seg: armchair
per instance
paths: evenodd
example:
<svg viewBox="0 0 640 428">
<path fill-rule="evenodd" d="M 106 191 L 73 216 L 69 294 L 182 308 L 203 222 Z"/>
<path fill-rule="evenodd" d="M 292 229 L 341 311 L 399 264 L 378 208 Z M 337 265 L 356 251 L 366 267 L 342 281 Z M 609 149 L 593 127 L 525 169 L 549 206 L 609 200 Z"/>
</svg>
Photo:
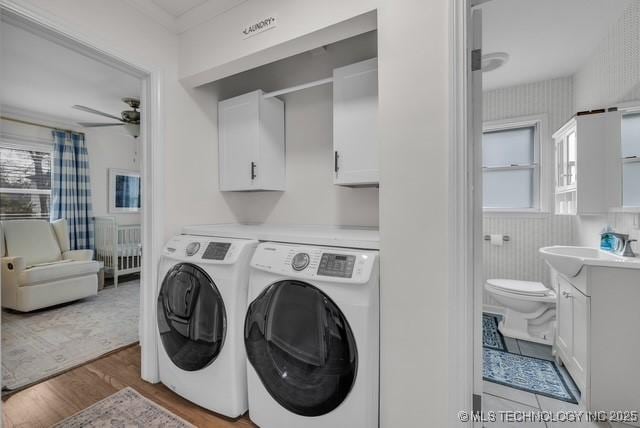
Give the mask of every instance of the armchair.
<svg viewBox="0 0 640 428">
<path fill-rule="evenodd" d="M 50 223 L 43 220 L 12 220 L 0 222 L 1 231 L 0 240 L 2 244 L 1 260 L 2 306 L 23 312 L 27 312 L 46 307 L 79 299 L 97 294 L 99 262 L 93 261 L 93 250 L 70 250 L 67 220 L 62 219 Z"/>
</svg>

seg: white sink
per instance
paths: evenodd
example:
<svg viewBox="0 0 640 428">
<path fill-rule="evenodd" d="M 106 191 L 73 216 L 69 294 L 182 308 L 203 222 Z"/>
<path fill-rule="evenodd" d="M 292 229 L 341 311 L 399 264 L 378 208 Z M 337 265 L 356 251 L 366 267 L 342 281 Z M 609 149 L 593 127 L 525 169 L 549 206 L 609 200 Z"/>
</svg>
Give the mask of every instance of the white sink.
<svg viewBox="0 0 640 428">
<path fill-rule="evenodd" d="M 542 258 L 551 265 L 554 269 L 563 274 L 570 277 L 576 276 L 580 271 L 584 265 L 623 268 L 640 269 L 640 260 L 636 258 L 623 257 L 591 247 L 561 246 L 551 246 L 538 249 Z"/>
</svg>

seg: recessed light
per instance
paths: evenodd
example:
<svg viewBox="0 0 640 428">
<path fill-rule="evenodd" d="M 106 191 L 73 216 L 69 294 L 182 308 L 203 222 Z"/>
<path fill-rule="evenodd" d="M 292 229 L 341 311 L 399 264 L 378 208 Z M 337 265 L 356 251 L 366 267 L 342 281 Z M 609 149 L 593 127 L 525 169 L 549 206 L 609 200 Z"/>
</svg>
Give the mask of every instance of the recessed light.
<svg viewBox="0 0 640 428">
<path fill-rule="evenodd" d="M 509 57 L 508 53 L 502 52 L 496 52 L 494 53 L 489 53 L 482 56 L 482 72 L 488 72 L 492 71 L 502 66 L 508 61 Z"/>
</svg>

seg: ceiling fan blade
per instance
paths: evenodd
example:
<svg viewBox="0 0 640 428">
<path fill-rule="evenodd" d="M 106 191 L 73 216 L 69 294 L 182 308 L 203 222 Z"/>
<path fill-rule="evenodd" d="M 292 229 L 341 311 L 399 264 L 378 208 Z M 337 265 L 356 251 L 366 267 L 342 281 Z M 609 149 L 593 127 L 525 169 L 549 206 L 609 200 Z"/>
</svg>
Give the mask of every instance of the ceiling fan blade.
<svg viewBox="0 0 640 428">
<path fill-rule="evenodd" d="M 102 127 L 119 126 L 123 126 L 126 124 L 124 123 L 100 123 L 82 122 L 78 122 L 79 125 L 83 127 Z"/>
<path fill-rule="evenodd" d="M 119 117 L 103 112 L 84 106 L 80 105 L 74 105 L 73 108 L 76 109 L 90 113 L 99 115 L 113 119 L 120 121 L 122 121 L 123 120 Z"/>
</svg>

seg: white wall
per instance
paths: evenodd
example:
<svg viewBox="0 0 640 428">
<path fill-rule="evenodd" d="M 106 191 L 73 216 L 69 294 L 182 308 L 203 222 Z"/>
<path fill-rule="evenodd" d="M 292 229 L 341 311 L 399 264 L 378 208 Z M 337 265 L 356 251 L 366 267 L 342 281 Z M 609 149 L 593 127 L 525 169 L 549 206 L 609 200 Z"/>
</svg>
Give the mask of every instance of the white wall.
<svg viewBox="0 0 640 428">
<path fill-rule="evenodd" d="M 180 77 L 194 82 L 202 80 L 195 77 L 207 73 L 210 81 L 270 62 L 309 50 L 302 41 L 307 36 L 375 9 L 377 1 L 371 0 L 326 0 L 321 2 L 305 1 L 273 0 L 267 2 L 259 1 L 247 1 L 207 22 L 185 32 L 180 35 Z M 320 36 L 316 39 L 317 47 L 370 30 L 375 29 L 375 15 L 363 20 L 352 28 L 337 28 L 332 32 L 334 36 L 342 33 L 341 37 L 332 40 L 332 34 Z M 241 30 L 256 21 L 272 14 L 277 16 L 277 26 L 261 34 L 245 39 Z M 265 61 L 258 65 L 250 59 L 255 56 Z M 212 69 L 221 71 L 208 74 Z M 238 69 L 235 64 L 245 68 Z"/>
<path fill-rule="evenodd" d="M 447 398 L 452 385 L 448 385 L 448 341 L 457 339 L 450 336 L 447 328 L 448 306 L 448 259 L 448 216 L 449 82 L 452 73 L 449 67 L 449 2 L 445 0 L 382 1 L 378 13 L 379 63 L 380 195 L 381 269 L 381 425 L 386 428 L 422 425 L 437 427 L 448 426 L 452 416 L 447 414 Z"/>
<path fill-rule="evenodd" d="M 290 224 L 331 224 L 373 226 L 378 226 L 378 188 L 350 188 L 333 185 L 332 106 L 332 85 L 324 85 L 281 96 L 285 103 L 287 184 L 285 192 L 230 192 L 220 193 L 238 222 L 248 222 Z M 270 91 L 285 88 L 331 76 L 334 68 L 377 56 L 377 42 L 375 32 L 370 32 L 341 42 L 327 46 L 324 53 L 305 53 L 248 71 L 199 88 L 195 91 L 210 98 L 206 101 L 210 108 L 212 117 L 217 118 L 217 101 L 259 89 Z M 218 185 L 217 151 L 218 147 L 217 121 L 214 120 L 215 131 L 207 139 L 216 157 L 215 163 L 205 172 L 204 179 L 217 189 Z"/>
<path fill-rule="evenodd" d="M 553 214 L 553 207 L 550 196 L 547 207 L 552 211 L 541 214 L 523 214 L 485 213 L 483 217 L 483 234 L 505 234 L 510 236 L 510 241 L 501 246 L 493 246 L 485 242 L 483 248 L 483 266 L 485 278 L 502 278 L 537 281 L 549 284 L 548 268 L 537 253 L 540 247 L 552 245 L 570 245 L 573 241 L 573 216 L 557 216 Z M 483 114 L 485 122 L 534 115 L 546 115 L 546 132 L 541 136 L 540 143 L 545 154 L 542 160 L 542 167 L 547 169 L 547 180 L 542 182 L 542 186 L 546 186 L 549 196 L 553 191 L 553 180 L 554 150 L 552 134 L 573 116 L 573 81 L 571 77 L 566 77 L 487 91 L 483 95 Z M 485 292 L 483 303 L 496 306 L 500 305 Z"/>
<path fill-rule="evenodd" d="M 622 102 L 640 101 L 640 2 L 636 1 L 630 5 L 616 24 L 612 26 L 607 35 L 596 48 L 589 60 L 575 75 L 575 101 L 576 111 L 612 106 Z M 638 224 L 637 215 L 627 214 L 604 214 L 600 216 L 578 216 L 575 225 L 575 240 L 578 245 L 598 246 L 600 230 L 607 224 L 612 225 L 618 232 L 631 234 L 634 239 L 640 238 L 640 224 Z M 636 243 L 632 245 L 636 253 L 640 252 L 640 245 Z"/>
<path fill-rule="evenodd" d="M 99 128 L 84 128 L 85 138 L 89 157 L 93 212 L 94 216 L 115 216 L 119 224 L 140 224 L 140 213 L 110 213 L 108 209 L 109 185 L 108 170 L 112 168 L 140 171 L 140 142 L 125 134 L 122 130 Z"/>
</svg>

